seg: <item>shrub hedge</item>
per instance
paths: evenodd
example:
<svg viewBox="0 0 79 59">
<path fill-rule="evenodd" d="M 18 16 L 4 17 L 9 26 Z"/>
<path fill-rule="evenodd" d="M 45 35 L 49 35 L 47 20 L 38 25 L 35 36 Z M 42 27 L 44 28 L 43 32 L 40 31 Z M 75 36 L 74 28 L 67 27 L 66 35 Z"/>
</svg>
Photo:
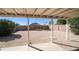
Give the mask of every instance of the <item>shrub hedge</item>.
<svg viewBox="0 0 79 59">
<path fill-rule="evenodd" d="M 11 34 L 12 34 L 15 27 L 15 23 L 12 21 L 4 19 L 0 19 L 0 36 L 7 36 Z"/>
</svg>

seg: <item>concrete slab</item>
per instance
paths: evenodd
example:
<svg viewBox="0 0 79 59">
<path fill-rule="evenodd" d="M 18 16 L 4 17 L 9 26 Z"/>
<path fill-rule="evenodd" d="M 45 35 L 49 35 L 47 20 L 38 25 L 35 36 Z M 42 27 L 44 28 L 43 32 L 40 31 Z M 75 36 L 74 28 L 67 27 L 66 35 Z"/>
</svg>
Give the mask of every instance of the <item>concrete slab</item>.
<svg viewBox="0 0 79 59">
<path fill-rule="evenodd" d="M 1 48 L 1 51 L 39 51 L 30 47 L 27 46 L 29 45 L 23 45 L 25 46 L 21 46 L 11 47 L 5 48 Z"/>
<path fill-rule="evenodd" d="M 44 51 L 68 51 L 76 49 L 77 48 L 66 46 L 60 46 L 60 45 L 49 42 L 50 43 L 46 43 L 36 44 L 32 44 L 32 46 L 36 47 Z"/>
<path fill-rule="evenodd" d="M 32 44 L 31 46 L 38 48 L 44 51 L 66 51 L 75 50 L 77 48 L 66 46 L 61 46 L 57 44 L 49 42 L 50 43 L 46 43 L 36 44 Z M 1 51 L 39 51 L 33 48 L 27 46 L 29 45 L 23 45 L 25 46 L 21 46 L 11 47 L 5 48 L 1 48 Z"/>
</svg>

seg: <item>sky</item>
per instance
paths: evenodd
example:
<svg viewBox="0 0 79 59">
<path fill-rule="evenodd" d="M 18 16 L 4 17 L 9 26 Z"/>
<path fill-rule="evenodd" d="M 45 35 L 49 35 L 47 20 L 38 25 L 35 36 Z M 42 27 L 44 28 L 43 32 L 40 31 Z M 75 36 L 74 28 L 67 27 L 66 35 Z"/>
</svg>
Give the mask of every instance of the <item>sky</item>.
<svg viewBox="0 0 79 59">
<path fill-rule="evenodd" d="M 5 19 L 13 21 L 16 23 L 20 24 L 21 25 L 27 25 L 28 24 L 27 21 L 28 19 L 26 18 L 22 18 L 10 17 L 0 17 L 0 19 Z M 45 24 L 47 24 L 48 25 L 50 20 L 52 19 L 44 18 L 29 18 L 29 25 L 30 24 L 34 23 L 38 23 L 42 25 Z M 55 20 L 54 22 L 56 22 Z"/>
</svg>

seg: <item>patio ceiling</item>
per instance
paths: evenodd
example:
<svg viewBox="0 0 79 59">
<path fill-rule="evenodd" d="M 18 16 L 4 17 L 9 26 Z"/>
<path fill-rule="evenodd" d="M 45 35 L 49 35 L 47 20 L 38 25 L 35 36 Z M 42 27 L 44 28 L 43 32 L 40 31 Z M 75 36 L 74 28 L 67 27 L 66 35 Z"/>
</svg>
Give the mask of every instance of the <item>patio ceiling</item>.
<svg viewBox="0 0 79 59">
<path fill-rule="evenodd" d="M 0 16 L 9 17 L 29 17 L 42 18 L 54 18 L 52 17 L 57 18 L 71 18 L 79 15 L 79 9 L 77 8 L 0 8 Z"/>
</svg>

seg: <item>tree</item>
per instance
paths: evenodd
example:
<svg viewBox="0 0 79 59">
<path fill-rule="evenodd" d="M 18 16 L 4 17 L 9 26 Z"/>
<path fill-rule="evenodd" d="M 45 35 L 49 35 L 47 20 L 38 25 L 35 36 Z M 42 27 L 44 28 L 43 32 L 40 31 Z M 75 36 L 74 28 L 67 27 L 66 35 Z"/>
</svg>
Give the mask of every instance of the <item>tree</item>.
<svg viewBox="0 0 79 59">
<path fill-rule="evenodd" d="M 79 17 L 76 17 L 69 19 L 70 29 L 74 34 L 79 35 Z"/>
<path fill-rule="evenodd" d="M 57 25 L 65 25 L 66 24 L 66 20 L 62 19 L 58 19 L 57 21 Z"/>
<path fill-rule="evenodd" d="M 0 36 L 7 36 L 13 33 L 13 31 L 16 25 L 14 22 L 6 19 L 0 19 Z"/>
</svg>

